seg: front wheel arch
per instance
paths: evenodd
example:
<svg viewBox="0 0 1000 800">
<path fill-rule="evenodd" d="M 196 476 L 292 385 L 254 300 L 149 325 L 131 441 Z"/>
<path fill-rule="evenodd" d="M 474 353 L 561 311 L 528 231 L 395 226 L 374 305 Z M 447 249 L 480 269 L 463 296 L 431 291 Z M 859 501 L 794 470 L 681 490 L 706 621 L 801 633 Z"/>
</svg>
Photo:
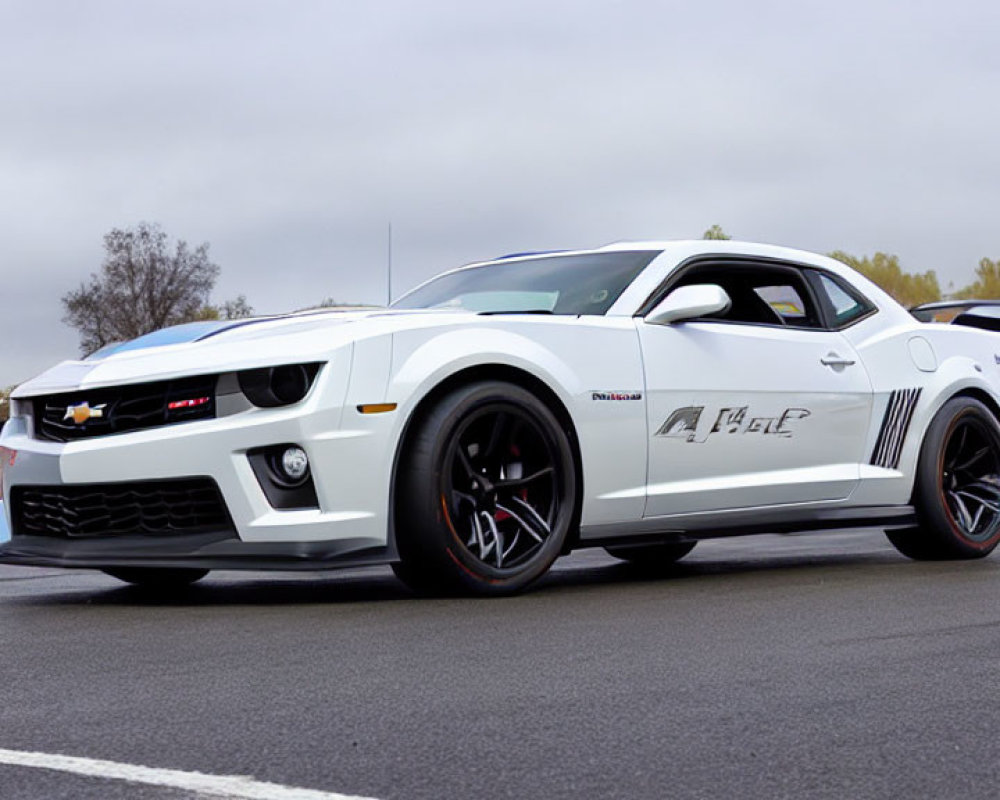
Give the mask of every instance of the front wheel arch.
<svg viewBox="0 0 1000 800">
<path fill-rule="evenodd" d="M 396 446 L 392 464 L 388 501 L 388 535 L 389 551 L 394 557 L 398 555 L 397 534 L 395 520 L 398 478 L 402 454 L 420 423 L 441 399 L 456 389 L 479 382 L 496 381 L 511 383 L 529 391 L 545 404 L 556 418 L 568 437 L 576 469 L 576 506 L 573 513 L 573 521 L 563 552 L 567 553 L 575 547 L 579 540 L 579 529 L 584 485 L 581 452 L 575 425 L 571 415 L 559 396 L 546 382 L 530 372 L 507 364 L 496 363 L 478 365 L 460 370 L 443 379 L 425 393 L 411 412 L 404 424 Z"/>
</svg>

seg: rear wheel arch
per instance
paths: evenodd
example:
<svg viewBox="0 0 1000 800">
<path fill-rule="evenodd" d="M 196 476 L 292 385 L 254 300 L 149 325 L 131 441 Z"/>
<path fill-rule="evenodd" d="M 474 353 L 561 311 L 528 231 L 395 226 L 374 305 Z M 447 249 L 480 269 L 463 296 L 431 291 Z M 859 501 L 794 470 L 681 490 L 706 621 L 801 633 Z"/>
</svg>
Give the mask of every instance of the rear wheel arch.
<svg viewBox="0 0 1000 800">
<path fill-rule="evenodd" d="M 1000 510 L 997 505 L 1000 495 L 1000 423 L 995 402 L 980 391 L 963 390 L 949 397 L 936 409 L 920 442 L 920 451 L 914 478 L 911 502 L 917 514 L 917 527 L 887 531 L 888 538 L 901 553 L 915 559 L 926 560 L 979 558 L 989 554 L 1000 542 Z"/>
<path fill-rule="evenodd" d="M 917 454 L 913 464 L 910 503 L 913 503 L 916 490 L 916 480 L 920 453 L 934 419 L 944 406 L 955 399 L 965 397 L 974 399 L 986 406 L 1000 424 L 1000 403 L 987 390 L 974 386 L 967 386 L 942 397 L 927 418 L 926 424 L 922 427 L 917 444 Z"/>
<path fill-rule="evenodd" d="M 945 402 L 958 397 L 970 397 L 979 401 L 985 405 L 992 413 L 995 418 L 1000 422 L 1000 406 L 995 397 L 985 390 L 977 387 L 969 387 L 956 393 L 950 397 Z"/>
<path fill-rule="evenodd" d="M 541 378 L 521 368 L 501 363 L 476 365 L 456 371 L 434 385 L 419 401 L 406 419 L 394 453 L 390 482 L 388 518 L 390 553 L 397 554 L 395 515 L 397 496 L 397 482 L 402 455 L 420 421 L 448 394 L 461 387 L 484 381 L 499 381 L 513 384 L 530 392 L 545 404 L 556 418 L 568 437 L 576 470 L 576 505 L 573 522 L 564 550 L 568 552 L 578 542 L 583 485 L 582 460 L 576 428 L 569 411 L 557 393 Z"/>
</svg>

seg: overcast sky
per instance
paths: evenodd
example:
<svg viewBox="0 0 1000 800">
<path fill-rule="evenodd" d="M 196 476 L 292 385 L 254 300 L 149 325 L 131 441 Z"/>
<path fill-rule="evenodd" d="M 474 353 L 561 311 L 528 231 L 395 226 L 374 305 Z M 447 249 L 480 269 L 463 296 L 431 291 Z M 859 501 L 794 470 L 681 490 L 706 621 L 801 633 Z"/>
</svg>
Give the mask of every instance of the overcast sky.
<svg viewBox="0 0 1000 800">
<path fill-rule="evenodd" d="M 892 252 L 912 271 L 937 270 L 943 288 L 968 284 L 980 257 L 1000 258 L 1000 5 L 994 1 L 600 2 L 446 2 L 233 1 L 53 2 L 0 0 L 0 385 L 14 383 L 77 353 L 77 335 L 63 324 L 60 297 L 101 266 L 103 233 L 143 221 L 159 222 L 171 237 L 209 245 L 222 270 L 216 301 L 243 293 L 259 313 L 295 309 L 331 296 L 340 301 L 384 303 L 388 222 L 392 222 L 394 295 L 447 266 L 517 250 L 597 246 L 618 239 L 696 238 L 714 222 L 736 237 L 821 251 Z"/>
</svg>

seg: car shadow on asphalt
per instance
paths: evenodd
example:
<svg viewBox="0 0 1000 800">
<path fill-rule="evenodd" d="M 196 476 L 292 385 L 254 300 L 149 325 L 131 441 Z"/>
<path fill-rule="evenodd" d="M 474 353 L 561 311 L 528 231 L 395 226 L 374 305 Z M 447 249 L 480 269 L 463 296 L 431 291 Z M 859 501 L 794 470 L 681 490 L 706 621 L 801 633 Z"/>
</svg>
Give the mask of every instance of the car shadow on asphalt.
<svg viewBox="0 0 1000 800">
<path fill-rule="evenodd" d="M 413 593 L 383 566 L 342 573 L 256 573 L 219 572 L 192 586 L 166 591 L 124 585 L 90 573 L 79 573 L 68 579 L 74 583 L 68 591 L 62 574 L 52 574 L 49 579 L 61 583 L 48 592 L 45 580 L 31 580 L 31 591 L 6 593 L 0 603 L 38 606 L 61 605 L 180 607 L 203 606 L 272 606 L 320 604 L 500 602 L 504 600 Z M 826 571 L 835 576 L 863 571 L 928 570 L 941 569 L 945 565 L 911 562 L 890 551 L 782 553 L 734 557 L 701 557 L 656 569 L 602 558 L 569 556 L 527 590 L 527 595 L 540 598 L 572 592 L 598 592 L 632 586 L 660 586 L 666 591 L 693 583 L 704 585 L 733 578 L 773 580 L 775 573 L 785 572 L 789 580 L 811 580 L 815 572 Z M 993 569 L 1000 566 L 993 558 Z"/>
</svg>

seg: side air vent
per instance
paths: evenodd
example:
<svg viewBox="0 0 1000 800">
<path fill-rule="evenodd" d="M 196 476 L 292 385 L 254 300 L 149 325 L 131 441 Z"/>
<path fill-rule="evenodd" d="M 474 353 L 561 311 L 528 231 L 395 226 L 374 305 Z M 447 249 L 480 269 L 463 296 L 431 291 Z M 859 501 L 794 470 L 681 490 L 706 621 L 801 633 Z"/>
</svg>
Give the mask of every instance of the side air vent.
<svg viewBox="0 0 1000 800">
<path fill-rule="evenodd" d="M 897 469 L 901 453 L 913 412 L 922 390 L 918 388 L 896 390 L 891 393 L 870 464 L 890 469 Z"/>
</svg>

